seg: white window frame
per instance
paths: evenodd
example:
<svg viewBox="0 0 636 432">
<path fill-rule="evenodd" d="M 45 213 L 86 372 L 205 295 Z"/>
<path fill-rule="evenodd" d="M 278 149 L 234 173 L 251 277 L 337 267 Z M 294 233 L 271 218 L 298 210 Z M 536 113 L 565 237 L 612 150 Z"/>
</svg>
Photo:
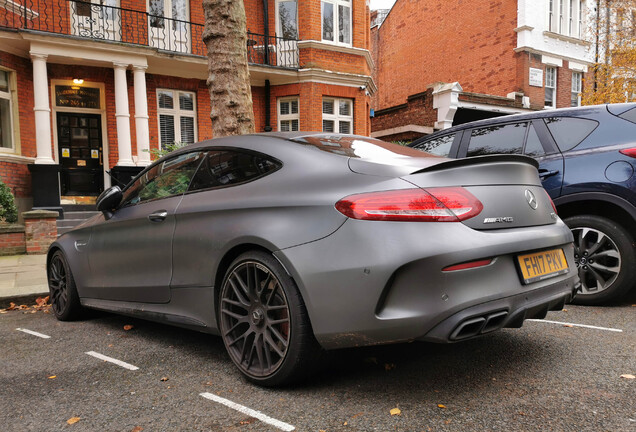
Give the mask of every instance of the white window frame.
<svg viewBox="0 0 636 432">
<path fill-rule="evenodd" d="M 321 23 L 321 40 L 324 42 L 344 46 L 352 46 L 353 32 L 353 0 L 321 0 L 320 7 L 321 15 L 320 13 Z M 323 38 L 324 32 L 323 25 L 324 21 L 323 14 L 323 4 L 325 3 L 332 4 L 334 13 L 333 30 L 334 40 L 325 39 Z M 339 10 L 338 6 L 346 6 L 349 10 L 349 41 L 341 42 L 339 40 L 339 35 L 340 33 L 338 24 L 339 22 Z"/>
<path fill-rule="evenodd" d="M 0 147 L 0 152 L 5 153 L 15 153 L 19 150 L 17 149 L 18 137 L 15 136 L 18 132 L 18 123 L 17 102 L 16 75 L 14 71 L 0 67 L 0 71 L 5 72 L 7 76 L 8 91 L 0 91 L 0 99 L 8 100 L 9 104 L 9 108 L 8 112 L 9 118 L 9 147 Z"/>
<path fill-rule="evenodd" d="M 278 129 L 280 131 L 282 131 L 282 122 L 290 121 L 290 127 L 289 131 L 300 131 L 300 110 L 299 99 L 298 95 L 293 97 L 287 97 L 279 98 L 277 105 Z M 290 110 L 289 114 L 281 114 L 281 105 L 284 103 L 290 103 Z M 293 120 L 298 120 L 298 129 L 292 129 Z M 292 112 L 292 102 L 296 102 L 297 109 L 296 113 Z"/>
<path fill-rule="evenodd" d="M 553 93 L 552 101 L 552 105 L 545 105 L 545 108 L 556 108 L 557 104 L 557 68 L 555 67 L 547 66 L 545 72 L 545 89 L 551 88 Z M 553 79 L 551 79 L 551 71 L 555 72 L 553 73 Z M 544 100 L 545 102 L 545 95 Z"/>
<path fill-rule="evenodd" d="M 322 113 L 322 120 L 329 120 L 334 121 L 334 129 L 333 133 L 340 133 L 340 122 L 350 122 L 350 129 L 349 134 L 354 134 L 354 99 L 342 98 L 323 97 L 323 103 L 326 101 L 333 101 L 334 110 L 334 114 Z M 341 101 L 345 101 L 349 103 L 350 107 L 350 115 L 340 115 L 339 105 Z"/>
<path fill-rule="evenodd" d="M 158 139 L 160 148 L 165 144 L 161 142 L 161 124 L 160 115 L 173 115 L 174 127 L 175 142 L 181 142 L 181 124 L 180 119 L 183 117 L 188 117 L 193 118 L 194 142 L 198 141 L 197 109 L 196 92 L 164 88 L 156 88 L 157 108 L 157 117 Z M 173 109 L 161 108 L 159 104 L 159 96 L 160 92 L 173 92 Z M 193 111 L 183 110 L 180 107 L 180 94 L 189 94 L 192 96 L 193 104 Z"/>
<path fill-rule="evenodd" d="M 575 106 L 580 106 L 581 104 L 582 81 L 583 76 L 582 72 L 581 72 L 576 71 L 572 72 L 572 81 L 571 90 L 572 94 L 576 93 L 577 95 L 577 105 Z M 571 98 L 572 100 L 572 96 L 571 94 Z"/>
</svg>

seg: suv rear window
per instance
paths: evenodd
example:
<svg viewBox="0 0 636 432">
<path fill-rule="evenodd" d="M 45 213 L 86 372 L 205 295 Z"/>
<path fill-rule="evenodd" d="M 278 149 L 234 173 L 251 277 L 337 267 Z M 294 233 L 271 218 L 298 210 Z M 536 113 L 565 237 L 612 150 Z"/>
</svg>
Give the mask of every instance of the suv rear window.
<svg viewBox="0 0 636 432">
<path fill-rule="evenodd" d="M 550 117 L 545 119 L 548 128 L 560 150 L 564 152 L 572 149 L 582 142 L 599 124 L 593 120 L 570 117 Z"/>
<path fill-rule="evenodd" d="M 467 156 L 475 156 L 495 154 L 521 154 L 526 132 L 527 122 L 502 125 L 496 125 L 472 130 Z"/>
</svg>

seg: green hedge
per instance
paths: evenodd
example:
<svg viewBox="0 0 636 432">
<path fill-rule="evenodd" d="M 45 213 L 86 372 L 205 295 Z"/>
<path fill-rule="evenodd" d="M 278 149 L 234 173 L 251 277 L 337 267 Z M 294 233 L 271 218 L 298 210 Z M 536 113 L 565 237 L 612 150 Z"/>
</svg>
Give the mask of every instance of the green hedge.
<svg viewBox="0 0 636 432">
<path fill-rule="evenodd" d="M 13 223 L 17 222 L 18 216 L 18 212 L 15 203 L 14 197 L 9 187 L 0 180 L 0 223 Z"/>
</svg>

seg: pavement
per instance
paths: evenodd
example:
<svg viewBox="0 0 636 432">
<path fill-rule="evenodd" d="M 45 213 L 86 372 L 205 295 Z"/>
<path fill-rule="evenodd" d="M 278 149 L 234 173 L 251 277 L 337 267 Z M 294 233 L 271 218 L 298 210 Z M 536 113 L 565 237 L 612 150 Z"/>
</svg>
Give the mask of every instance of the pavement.
<svg viewBox="0 0 636 432">
<path fill-rule="evenodd" d="M 33 298 L 39 295 L 48 295 L 48 287 L 46 273 L 46 254 L 40 255 L 28 255 L 0 256 L 0 307 L 9 302 L 26 298 Z"/>
</svg>

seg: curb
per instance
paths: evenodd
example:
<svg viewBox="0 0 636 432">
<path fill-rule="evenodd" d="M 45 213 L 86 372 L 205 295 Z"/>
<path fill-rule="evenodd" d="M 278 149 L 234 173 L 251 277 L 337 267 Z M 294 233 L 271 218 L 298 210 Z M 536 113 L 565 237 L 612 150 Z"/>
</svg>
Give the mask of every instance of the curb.
<svg viewBox="0 0 636 432">
<path fill-rule="evenodd" d="M 25 305 L 31 306 L 35 304 L 35 300 L 39 297 L 45 297 L 49 295 L 48 291 L 43 293 L 36 293 L 32 294 L 7 297 L 0 298 L 0 310 L 10 306 L 11 301 L 17 306 L 23 304 L 27 304 Z"/>
</svg>

